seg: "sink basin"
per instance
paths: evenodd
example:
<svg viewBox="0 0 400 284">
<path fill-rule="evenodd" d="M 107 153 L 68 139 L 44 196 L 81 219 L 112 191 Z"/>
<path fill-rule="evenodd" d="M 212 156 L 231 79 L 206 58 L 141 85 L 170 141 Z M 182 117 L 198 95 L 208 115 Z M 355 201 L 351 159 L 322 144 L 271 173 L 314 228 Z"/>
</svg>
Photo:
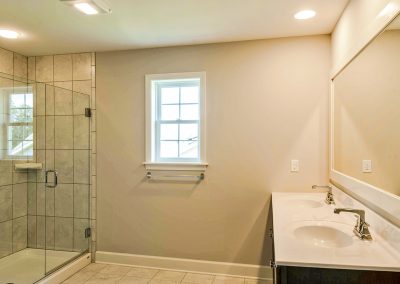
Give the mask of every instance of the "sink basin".
<svg viewBox="0 0 400 284">
<path fill-rule="evenodd" d="M 319 201 L 305 199 L 299 200 L 294 199 L 288 202 L 288 208 L 295 209 L 311 208 L 315 208 L 322 207 L 322 202 L 317 202 Z"/>
<path fill-rule="evenodd" d="M 292 233 L 295 239 L 303 242 L 309 245 L 321 247 L 334 248 L 339 248 L 349 246 L 353 243 L 352 229 L 347 225 L 339 223 L 333 222 L 321 222 L 308 221 L 304 222 L 301 222 L 293 227 L 292 228 Z"/>
</svg>

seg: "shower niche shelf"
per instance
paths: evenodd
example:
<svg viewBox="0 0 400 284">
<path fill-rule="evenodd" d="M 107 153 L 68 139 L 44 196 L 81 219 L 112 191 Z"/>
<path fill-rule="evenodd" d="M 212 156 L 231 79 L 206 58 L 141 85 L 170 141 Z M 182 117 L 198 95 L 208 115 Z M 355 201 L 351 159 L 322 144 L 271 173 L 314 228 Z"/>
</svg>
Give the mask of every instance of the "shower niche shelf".
<svg viewBox="0 0 400 284">
<path fill-rule="evenodd" d="M 42 163 L 18 163 L 20 164 L 15 164 L 15 170 L 41 170 L 43 167 Z"/>
</svg>

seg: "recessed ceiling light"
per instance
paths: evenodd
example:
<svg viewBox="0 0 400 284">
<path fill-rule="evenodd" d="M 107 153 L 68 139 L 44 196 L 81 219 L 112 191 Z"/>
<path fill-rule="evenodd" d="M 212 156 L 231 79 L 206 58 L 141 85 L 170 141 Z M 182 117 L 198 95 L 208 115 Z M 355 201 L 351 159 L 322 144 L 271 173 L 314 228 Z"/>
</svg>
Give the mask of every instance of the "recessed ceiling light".
<svg viewBox="0 0 400 284">
<path fill-rule="evenodd" d="M 0 29 L 0 36 L 6 38 L 11 39 L 15 39 L 19 37 L 19 33 L 16 32 L 11 30 L 5 29 Z"/>
<path fill-rule="evenodd" d="M 108 1 L 104 0 L 59 0 L 62 2 L 66 4 L 74 7 L 87 15 L 105 14 L 109 14 L 112 11 L 108 3 Z"/>
<path fill-rule="evenodd" d="M 313 18 L 316 14 L 317 13 L 313 10 L 303 10 L 298 12 L 294 15 L 294 17 L 295 19 L 302 20 Z"/>
<path fill-rule="evenodd" d="M 75 3 L 74 6 L 76 8 L 82 12 L 88 15 L 91 15 L 98 14 L 98 11 L 92 6 L 88 3 Z"/>
</svg>

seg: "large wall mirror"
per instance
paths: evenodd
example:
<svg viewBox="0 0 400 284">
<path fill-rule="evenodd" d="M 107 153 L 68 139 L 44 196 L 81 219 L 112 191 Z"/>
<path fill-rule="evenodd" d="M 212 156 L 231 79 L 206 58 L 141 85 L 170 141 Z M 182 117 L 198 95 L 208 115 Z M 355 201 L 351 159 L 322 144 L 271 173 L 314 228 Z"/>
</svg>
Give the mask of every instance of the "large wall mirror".
<svg viewBox="0 0 400 284">
<path fill-rule="evenodd" d="M 346 176 L 384 192 L 393 197 L 400 196 L 400 16 L 399 16 L 378 36 L 334 78 L 333 82 L 332 137 L 333 146 L 332 165 L 333 170 Z"/>
</svg>

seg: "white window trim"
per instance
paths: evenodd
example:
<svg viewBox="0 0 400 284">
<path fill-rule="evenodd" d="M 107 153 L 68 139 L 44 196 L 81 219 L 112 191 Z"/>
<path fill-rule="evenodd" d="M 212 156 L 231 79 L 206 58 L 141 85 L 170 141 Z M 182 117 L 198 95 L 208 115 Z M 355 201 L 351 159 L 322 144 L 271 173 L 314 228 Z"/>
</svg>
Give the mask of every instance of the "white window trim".
<svg viewBox="0 0 400 284">
<path fill-rule="evenodd" d="M 206 162 L 206 123 L 205 114 L 206 110 L 205 106 L 206 100 L 206 72 L 186 72 L 184 73 L 150 74 L 145 76 L 145 104 L 146 110 L 145 114 L 146 122 L 146 133 L 145 137 L 146 157 L 144 164 L 147 170 L 204 170 L 208 165 Z M 159 162 L 155 161 L 154 145 L 155 143 L 155 97 L 156 95 L 152 86 L 152 82 L 158 80 L 169 80 L 190 79 L 193 78 L 200 78 L 200 127 L 199 131 L 200 137 L 200 162 Z"/>
</svg>

